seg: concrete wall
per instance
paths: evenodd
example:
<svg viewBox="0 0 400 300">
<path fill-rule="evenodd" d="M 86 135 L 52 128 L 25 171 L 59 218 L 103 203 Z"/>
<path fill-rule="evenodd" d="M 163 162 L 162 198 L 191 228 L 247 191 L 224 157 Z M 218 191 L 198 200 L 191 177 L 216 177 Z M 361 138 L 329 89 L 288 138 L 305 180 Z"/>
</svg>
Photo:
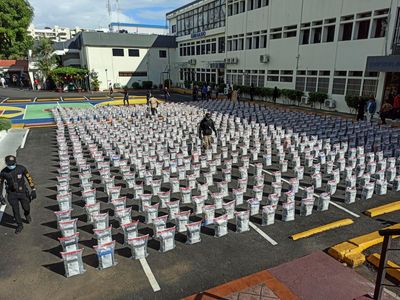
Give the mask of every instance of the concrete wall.
<svg viewBox="0 0 400 300">
<path fill-rule="evenodd" d="M 226 57 L 235 57 L 239 58 L 239 63 L 234 65 L 226 65 L 226 70 L 265 70 L 265 86 L 270 87 L 278 86 L 280 88 L 295 88 L 296 74 L 298 70 L 330 71 L 329 96 L 337 101 L 337 110 L 347 112 L 348 108 L 344 100 L 345 96 L 332 94 L 333 80 L 335 71 L 365 72 L 367 57 L 372 56 L 387 55 L 386 49 L 390 49 L 391 42 L 395 25 L 397 9 L 400 1 L 380 0 L 280 0 L 278 1 L 270 1 L 268 6 L 227 17 L 226 26 L 220 29 L 224 32 L 225 37 L 264 30 L 268 30 L 267 48 L 226 52 L 225 54 L 216 54 L 180 57 L 177 51 L 177 63 L 183 63 L 194 57 L 199 62 L 194 68 L 201 68 L 205 66 L 211 61 L 222 60 Z M 341 17 L 349 15 L 355 15 L 367 12 L 390 8 L 391 3 L 390 21 L 386 38 L 370 38 L 363 40 L 339 41 Z M 301 29 L 301 23 L 313 22 L 335 18 L 335 37 L 333 42 L 316 44 L 300 45 Z M 293 83 L 281 82 L 268 82 L 267 77 L 268 70 L 293 70 Z M 270 39 L 271 28 L 297 25 L 297 32 L 296 37 L 277 39 Z M 379 107 L 382 97 L 384 72 L 378 75 L 378 87 L 376 95 Z M 189 35 L 177 38 L 178 44 L 193 41 Z M 266 64 L 259 61 L 262 54 L 270 54 L 270 62 Z M 171 24 L 175 24 L 178 12 L 169 20 Z M 213 37 L 212 32 L 208 32 L 203 39 Z M 362 80 L 366 79 L 364 72 Z M 371 20 L 370 31 L 372 27 Z"/>
<path fill-rule="evenodd" d="M 160 84 L 160 72 L 168 71 L 170 62 L 175 56 L 175 49 L 161 48 L 124 48 L 124 57 L 112 56 L 112 47 L 84 47 L 82 53 L 82 65 L 86 65 L 91 71 L 93 70 L 98 73 L 99 79 L 101 82 L 100 89 L 107 89 L 109 83 L 131 86 L 133 82 L 153 81 L 153 84 Z M 130 77 L 120 76 L 119 72 L 147 72 L 147 77 Z M 139 57 L 132 57 L 128 56 L 128 49 L 139 49 Z M 159 50 L 163 50 L 167 51 L 167 58 L 159 58 Z M 176 81 L 176 77 L 172 77 L 172 81 Z M 114 47 L 118 49 L 122 47 Z"/>
</svg>

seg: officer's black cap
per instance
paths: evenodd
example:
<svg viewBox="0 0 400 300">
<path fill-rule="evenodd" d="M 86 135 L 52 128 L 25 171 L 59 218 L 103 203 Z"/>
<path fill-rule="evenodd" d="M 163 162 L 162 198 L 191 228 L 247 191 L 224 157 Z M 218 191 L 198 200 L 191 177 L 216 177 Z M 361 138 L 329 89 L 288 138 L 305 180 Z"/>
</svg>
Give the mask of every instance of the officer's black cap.
<svg viewBox="0 0 400 300">
<path fill-rule="evenodd" d="M 16 164 L 16 157 L 12 155 L 9 155 L 5 157 L 5 162 L 7 166 L 11 166 Z"/>
</svg>

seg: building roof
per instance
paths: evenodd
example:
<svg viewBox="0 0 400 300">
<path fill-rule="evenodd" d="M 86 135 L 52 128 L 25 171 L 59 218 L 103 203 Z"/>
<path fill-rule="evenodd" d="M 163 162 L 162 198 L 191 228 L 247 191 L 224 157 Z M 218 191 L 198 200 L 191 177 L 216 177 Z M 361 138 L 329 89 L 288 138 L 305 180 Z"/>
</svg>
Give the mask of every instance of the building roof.
<svg viewBox="0 0 400 300">
<path fill-rule="evenodd" d="M 93 32 L 81 32 L 75 38 L 80 38 L 82 46 L 112 47 L 127 47 L 150 48 L 176 48 L 176 43 L 175 36 L 170 36 L 150 34 L 137 34 L 115 33 Z"/>
<path fill-rule="evenodd" d="M 146 28 L 163 29 L 168 29 L 168 26 L 158 25 L 145 24 L 131 23 L 124 23 L 112 22 L 111 24 L 110 22 L 110 27 L 113 26 L 130 27 L 139 27 Z"/>
<path fill-rule="evenodd" d="M 13 70 L 28 70 L 28 61 L 26 60 L 0 60 L 0 68 L 5 68 Z"/>
<path fill-rule="evenodd" d="M 196 0 L 194 1 L 193 1 L 176 9 L 172 11 L 166 13 L 167 17 L 170 14 L 174 13 L 180 10 L 184 9 L 200 2 L 205 1 L 203 0 Z"/>
</svg>

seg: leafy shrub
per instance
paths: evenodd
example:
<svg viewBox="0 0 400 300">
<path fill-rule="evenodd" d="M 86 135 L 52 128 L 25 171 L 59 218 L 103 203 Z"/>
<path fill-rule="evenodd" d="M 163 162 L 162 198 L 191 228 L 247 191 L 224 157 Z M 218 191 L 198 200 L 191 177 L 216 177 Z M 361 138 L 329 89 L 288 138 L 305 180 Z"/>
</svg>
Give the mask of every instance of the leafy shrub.
<svg viewBox="0 0 400 300">
<path fill-rule="evenodd" d="M 131 86 L 132 86 L 133 89 L 140 89 L 140 87 L 141 87 L 139 82 L 133 82 Z"/>
<path fill-rule="evenodd" d="M 360 97 L 359 96 L 355 96 L 347 95 L 345 98 L 346 103 L 349 108 L 353 110 L 357 110 L 359 101 L 360 101 Z"/>
<path fill-rule="evenodd" d="M 143 81 L 142 83 L 142 87 L 145 89 L 151 89 L 153 85 L 153 82 L 151 81 Z"/>
<path fill-rule="evenodd" d="M 0 131 L 5 130 L 9 130 L 11 128 L 12 124 L 11 125 L 11 120 L 6 118 L 0 118 Z"/>
<path fill-rule="evenodd" d="M 281 92 L 282 95 L 292 101 L 296 101 L 299 102 L 304 94 L 304 92 L 295 90 L 287 89 L 282 89 Z"/>
<path fill-rule="evenodd" d="M 328 99 L 328 95 L 326 93 L 314 92 L 310 92 L 309 94 L 309 98 L 310 102 L 314 105 L 315 103 L 319 103 L 321 109 L 321 105 L 326 101 L 324 100 Z"/>
</svg>

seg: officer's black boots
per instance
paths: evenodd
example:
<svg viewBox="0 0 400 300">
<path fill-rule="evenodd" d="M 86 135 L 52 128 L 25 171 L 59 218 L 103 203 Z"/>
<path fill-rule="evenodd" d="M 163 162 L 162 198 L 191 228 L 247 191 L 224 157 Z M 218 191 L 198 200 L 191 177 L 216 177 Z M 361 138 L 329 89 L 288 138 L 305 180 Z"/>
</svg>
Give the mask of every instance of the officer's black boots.
<svg viewBox="0 0 400 300">
<path fill-rule="evenodd" d="M 20 234 L 18 233 L 22 232 L 23 228 L 23 225 L 18 225 L 15 231 L 15 234 Z"/>
<path fill-rule="evenodd" d="M 30 215 L 27 215 L 26 217 L 26 221 L 29 225 L 32 221 L 32 219 Z"/>
</svg>

